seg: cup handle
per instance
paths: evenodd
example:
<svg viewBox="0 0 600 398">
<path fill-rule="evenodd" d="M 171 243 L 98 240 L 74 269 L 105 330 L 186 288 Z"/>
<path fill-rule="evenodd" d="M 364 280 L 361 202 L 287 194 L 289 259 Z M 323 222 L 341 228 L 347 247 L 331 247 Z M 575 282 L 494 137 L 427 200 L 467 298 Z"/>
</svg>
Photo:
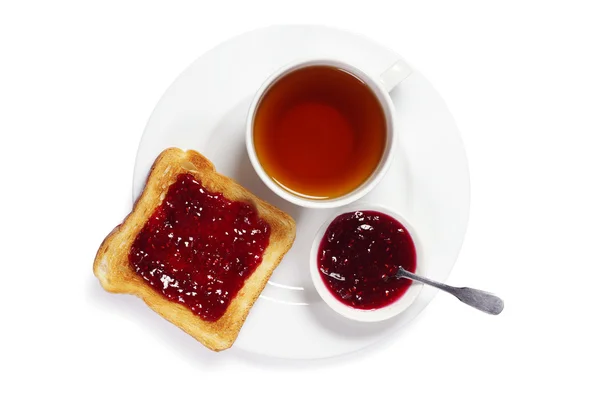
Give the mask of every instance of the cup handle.
<svg viewBox="0 0 600 398">
<path fill-rule="evenodd" d="M 412 69 L 402 60 L 399 60 L 395 63 L 380 75 L 380 80 L 383 86 L 388 93 L 393 89 L 400 83 L 404 80 L 412 73 Z"/>
</svg>

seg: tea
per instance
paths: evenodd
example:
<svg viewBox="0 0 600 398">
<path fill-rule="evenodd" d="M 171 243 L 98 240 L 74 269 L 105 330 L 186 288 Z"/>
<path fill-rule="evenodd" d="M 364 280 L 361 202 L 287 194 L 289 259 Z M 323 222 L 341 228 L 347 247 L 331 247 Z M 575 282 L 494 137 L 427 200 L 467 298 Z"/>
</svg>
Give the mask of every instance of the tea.
<svg viewBox="0 0 600 398">
<path fill-rule="evenodd" d="M 365 182 L 377 168 L 382 157 L 386 143 L 386 119 L 379 101 L 367 84 L 356 76 L 344 70 L 328 66 L 309 66 L 288 73 L 272 84 L 262 97 L 255 114 L 253 130 L 256 154 L 265 172 L 280 186 L 297 195 L 313 199 L 329 199 L 339 197 L 351 192 Z"/>
</svg>

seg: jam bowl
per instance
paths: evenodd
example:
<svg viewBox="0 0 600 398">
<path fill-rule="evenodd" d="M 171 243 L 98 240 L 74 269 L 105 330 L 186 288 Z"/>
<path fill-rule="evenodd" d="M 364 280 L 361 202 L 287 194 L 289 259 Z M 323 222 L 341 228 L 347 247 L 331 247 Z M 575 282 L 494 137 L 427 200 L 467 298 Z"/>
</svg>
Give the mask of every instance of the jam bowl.
<svg viewBox="0 0 600 398">
<path fill-rule="evenodd" d="M 399 266 L 418 275 L 426 276 L 423 264 L 423 250 L 414 227 L 401 214 L 387 207 L 371 204 L 357 203 L 342 209 L 322 225 L 315 237 L 312 245 L 309 262 L 311 278 L 318 293 L 328 306 L 340 315 L 357 321 L 368 322 L 382 321 L 400 314 L 410 306 L 421 292 L 422 284 L 403 278 L 397 279 L 395 275 Z"/>
</svg>

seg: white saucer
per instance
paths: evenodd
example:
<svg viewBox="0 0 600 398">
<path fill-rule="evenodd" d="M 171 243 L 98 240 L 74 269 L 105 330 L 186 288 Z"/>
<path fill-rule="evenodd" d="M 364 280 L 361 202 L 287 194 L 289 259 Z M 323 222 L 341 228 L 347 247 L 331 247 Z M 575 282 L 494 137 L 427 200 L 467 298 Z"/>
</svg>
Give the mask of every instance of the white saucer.
<svg viewBox="0 0 600 398">
<path fill-rule="evenodd" d="M 140 194 L 153 161 L 164 148 L 172 146 L 197 150 L 213 161 L 219 172 L 232 177 L 255 194 L 292 215 L 297 223 L 297 239 L 251 311 L 234 347 L 263 355 L 288 358 L 323 358 L 349 353 L 363 348 L 393 333 L 414 318 L 433 298 L 435 290 L 426 286 L 411 306 L 397 317 L 380 323 L 358 323 L 341 317 L 322 302 L 312 284 L 309 271 L 309 256 L 312 240 L 320 226 L 335 210 L 305 209 L 289 204 L 267 189 L 255 173 L 247 156 L 244 140 L 245 118 L 252 96 L 266 78 L 279 67 L 300 58 L 336 58 L 355 65 L 376 76 L 396 61 L 399 55 L 365 38 L 348 32 L 320 26 L 276 26 L 250 32 L 227 41 L 202 56 L 180 75 L 163 96 L 150 117 L 139 147 L 133 182 L 134 200 Z M 390 93 L 397 110 L 399 134 L 399 151 L 386 177 L 363 201 L 388 206 L 405 215 L 418 230 L 423 245 L 427 276 L 442 281 L 449 275 L 460 249 L 466 230 L 469 208 L 469 176 L 466 157 L 458 131 L 443 101 L 424 77 L 416 72 Z"/>
</svg>

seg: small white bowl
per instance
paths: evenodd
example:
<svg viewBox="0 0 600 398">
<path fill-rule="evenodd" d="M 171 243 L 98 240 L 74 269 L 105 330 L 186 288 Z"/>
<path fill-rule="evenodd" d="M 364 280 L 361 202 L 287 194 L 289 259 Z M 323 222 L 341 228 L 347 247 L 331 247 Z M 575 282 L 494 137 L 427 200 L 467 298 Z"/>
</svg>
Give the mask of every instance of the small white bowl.
<svg viewBox="0 0 600 398">
<path fill-rule="evenodd" d="M 406 229 L 409 233 L 415 246 L 416 256 L 416 268 L 415 273 L 419 275 L 425 276 L 422 260 L 422 247 L 414 227 L 401 215 L 397 212 L 389 208 L 383 206 L 363 203 L 356 203 L 351 206 L 343 208 L 341 212 L 337 213 L 323 224 L 315 236 L 311 249 L 309 262 L 311 278 L 317 291 L 326 304 L 336 312 L 345 317 L 353 320 L 365 322 L 374 322 L 386 320 L 401 313 L 411 305 L 420 293 L 423 285 L 417 282 L 413 282 L 407 290 L 400 298 L 386 306 L 376 309 L 368 310 L 358 309 L 347 305 L 338 300 L 329 290 L 321 276 L 318 265 L 318 257 L 319 247 L 327 229 L 333 220 L 339 215 L 360 210 L 369 211 L 376 211 L 387 215 L 399 221 Z"/>
</svg>

